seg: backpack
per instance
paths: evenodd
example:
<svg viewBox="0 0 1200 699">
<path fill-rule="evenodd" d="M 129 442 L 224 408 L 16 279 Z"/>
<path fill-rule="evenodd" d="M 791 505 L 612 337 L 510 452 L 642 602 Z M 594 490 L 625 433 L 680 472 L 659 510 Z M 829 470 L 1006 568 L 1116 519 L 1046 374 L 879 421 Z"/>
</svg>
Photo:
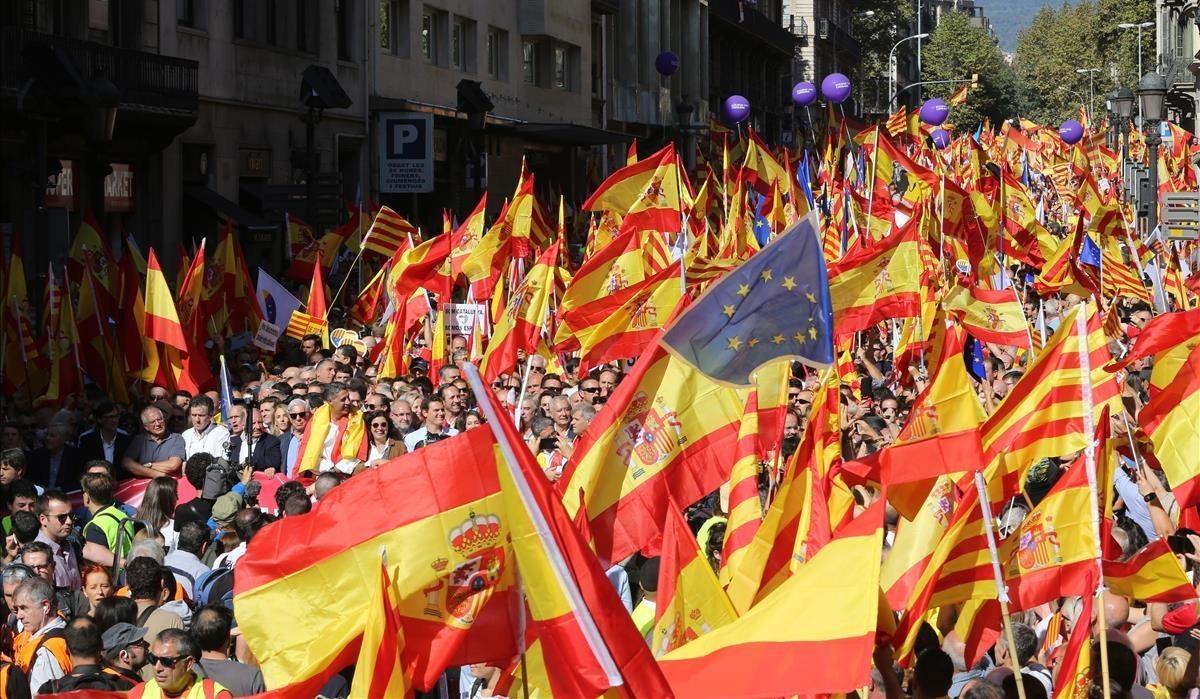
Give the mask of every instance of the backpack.
<svg viewBox="0 0 1200 699">
<path fill-rule="evenodd" d="M 223 568 L 212 569 L 204 573 L 197 578 L 193 587 L 193 603 L 198 607 L 215 602 L 219 602 L 231 610 L 233 609 L 233 596 L 234 572 L 232 568 Z"/>
</svg>

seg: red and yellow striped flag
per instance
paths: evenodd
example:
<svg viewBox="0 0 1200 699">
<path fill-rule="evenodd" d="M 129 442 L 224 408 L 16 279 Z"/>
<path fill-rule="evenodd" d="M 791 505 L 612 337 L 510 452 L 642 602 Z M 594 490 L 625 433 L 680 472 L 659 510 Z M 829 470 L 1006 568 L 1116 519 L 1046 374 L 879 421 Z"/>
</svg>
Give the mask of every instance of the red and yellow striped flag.
<svg viewBox="0 0 1200 699">
<path fill-rule="evenodd" d="M 880 556 L 879 549 L 883 524 L 884 502 L 879 501 L 850 523 L 798 572 L 740 618 L 660 658 L 660 665 L 675 695 L 698 698 L 740 696 L 785 696 L 850 692 L 867 684 L 878 625 Z M 781 655 L 793 660 L 780 664 Z"/>
<path fill-rule="evenodd" d="M 1104 561 L 1105 584 L 1110 592 L 1143 602 L 1168 603 L 1189 601 L 1196 598 L 1196 590 L 1164 537 L 1148 544 L 1126 561 Z"/>
<path fill-rule="evenodd" d="M 374 252 L 386 258 L 390 258 L 400 249 L 408 244 L 411 238 L 417 235 L 417 228 L 389 207 L 383 206 L 376 215 L 363 240 L 363 246 L 365 250 Z"/>
<path fill-rule="evenodd" d="M 405 675 L 402 654 L 404 647 L 404 632 L 394 586 L 386 566 L 381 564 L 376 585 L 376 594 L 368 604 L 361 643 L 349 697 L 353 699 L 370 699 L 376 697 L 408 697 L 409 687 Z"/>
<path fill-rule="evenodd" d="M 521 283 L 513 292 L 502 316 L 497 319 L 495 329 L 483 360 L 481 370 L 486 381 L 490 383 L 502 373 L 510 371 L 517 365 L 519 350 L 530 354 L 537 350 L 538 341 L 548 320 L 551 292 L 555 284 L 554 278 L 558 253 L 558 245 L 553 245 L 542 254 Z"/>
<path fill-rule="evenodd" d="M 886 123 L 886 128 L 889 134 L 893 137 L 897 137 L 903 134 L 907 134 L 908 124 L 906 109 L 906 105 L 901 105 L 898 110 L 890 115 Z"/>
<path fill-rule="evenodd" d="M 188 351 L 188 344 L 180 322 L 175 303 L 154 250 L 152 247 L 148 256 L 145 298 L 145 330 L 147 337 L 179 350 Z"/>
<path fill-rule="evenodd" d="M 1100 316 L 1092 301 L 1077 307 L 1066 317 L 1032 365 L 981 427 L 990 496 L 994 502 L 1017 495 L 1022 486 L 1025 473 L 1038 459 L 1072 454 L 1084 449 L 1090 438 L 1084 430 L 1084 399 L 1085 381 L 1092 400 L 1093 421 L 1097 421 L 1105 407 L 1120 411 L 1120 388 L 1115 379 L 1104 367 L 1111 359 Z M 1081 344 L 1086 346 L 1087 354 L 1081 354 Z"/>
<path fill-rule="evenodd" d="M 1197 417 L 1200 413 L 1200 336 L 1193 335 L 1182 344 L 1192 347 L 1176 370 L 1167 369 L 1175 375 L 1153 395 L 1138 416 L 1139 424 L 1153 446 L 1153 453 L 1166 476 L 1180 508 L 1187 509 L 1200 503 L 1200 464 L 1196 457 L 1200 450 L 1200 432 L 1197 428 Z M 1167 355 L 1180 354 L 1176 351 L 1167 351 Z"/>
<path fill-rule="evenodd" d="M 752 391 L 747 398 L 739 426 L 737 443 L 729 482 L 730 486 L 727 521 L 721 559 L 720 582 L 727 586 L 745 554 L 745 549 L 753 539 L 763 519 L 762 505 L 759 496 L 758 477 L 760 465 L 757 440 L 759 427 L 758 418 L 757 391 Z"/>
<path fill-rule="evenodd" d="M 659 582 L 655 602 L 655 619 L 650 646 L 655 657 L 660 657 L 697 639 L 715 629 L 734 621 L 737 616 L 703 552 L 684 519 L 678 506 L 672 502 L 664 527 Z"/>
<path fill-rule="evenodd" d="M 650 344 L 581 437 L 559 483 L 565 507 L 572 517 L 581 509 L 580 492 L 584 493 L 585 510 L 594 536 L 596 553 L 602 560 L 619 561 L 637 551 L 658 551 L 668 494 L 680 502 L 694 502 L 719 487 L 728 478 L 729 458 L 735 445 L 745 393 L 716 384 L 688 364 L 674 357 L 655 341 Z"/>
<path fill-rule="evenodd" d="M 14 396 L 18 394 L 18 389 L 31 400 L 42 391 L 44 380 L 43 373 L 46 366 L 45 358 L 40 353 L 33 332 L 25 273 L 18 235 L 14 237 L 8 266 L 4 296 L 0 304 L 3 314 L 0 325 L 4 329 L 5 355 L 3 370 L 4 383 L 3 388 L 7 395 Z"/>
</svg>

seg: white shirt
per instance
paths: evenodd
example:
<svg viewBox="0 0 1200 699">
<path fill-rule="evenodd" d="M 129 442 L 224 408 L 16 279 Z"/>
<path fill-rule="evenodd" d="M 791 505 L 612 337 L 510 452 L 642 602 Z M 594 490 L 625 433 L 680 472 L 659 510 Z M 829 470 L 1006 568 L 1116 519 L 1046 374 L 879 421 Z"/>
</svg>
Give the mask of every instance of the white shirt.
<svg viewBox="0 0 1200 699">
<path fill-rule="evenodd" d="M 163 564 L 174 572 L 178 584 L 183 587 L 189 598 L 193 598 L 193 583 L 203 574 L 209 570 L 195 555 L 189 552 L 176 549 L 166 555 Z"/>
<path fill-rule="evenodd" d="M 404 441 L 408 451 L 410 452 L 415 450 L 419 444 L 427 439 L 429 433 L 426 427 L 422 427 L 412 432 L 405 436 Z M 456 429 L 448 425 L 445 425 L 439 435 L 443 437 L 449 437 L 459 434 Z"/>
<path fill-rule="evenodd" d="M 185 454 L 187 459 L 197 453 L 207 453 L 216 458 L 224 458 L 226 454 L 226 446 L 229 440 L 230 434 L 226 427 L 212 423 L 204 433 L 197 433 L 195 428 L 190 428 L 181 434 L 185 443 Z"/>
<path fill-rule="evenodd" d="M 37 651 L 32 663 L 28 674 L 29 686 L 35 696 L 39 688 L 46 682 L 64 677 L 66 672 L 60 665 L 58 660 L 50 650 L 44 646 Z M 52 620 L 31 636 L 28 642 L 33 643 L 47 632 L 53 629 L 64 629 L 67 623 L 60 617 L 55 616 Z"/>
<path fill-rule="evenodd" d="M 214 570 L 222 568 L 233 568 L 239 559 L 246 553 L 247 547 L 246 543 L 242 542 L 234 549 L 217 557 L 214 562 L 213 567 Z"/>
</svg>

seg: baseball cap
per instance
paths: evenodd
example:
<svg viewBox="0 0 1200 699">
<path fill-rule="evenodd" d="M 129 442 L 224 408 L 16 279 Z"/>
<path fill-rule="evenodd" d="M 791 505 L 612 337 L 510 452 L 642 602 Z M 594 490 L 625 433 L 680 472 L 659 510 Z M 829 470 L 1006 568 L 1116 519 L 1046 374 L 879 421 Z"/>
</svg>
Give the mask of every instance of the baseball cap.
<svg viewBox="0 0 1200 699">
<path fill-rule="evenodd" d="M 118 622 L 106 630 L 101 637 L 103 650 L 106 654 L 115 653 L 127 646 L 143 640 L 148 630 L 146 627 L 138 627 L 126 622 Z"/>
<path fill-rule="evenodd" d="M 243 500 L 241 496 L 234 492 L 228 492 L 218 498 L 215 502 L 212 509 L 212 518 L 218 522 L 223 523 L 231 521 L 238 511 L 243 505 Z"/>
</svg>

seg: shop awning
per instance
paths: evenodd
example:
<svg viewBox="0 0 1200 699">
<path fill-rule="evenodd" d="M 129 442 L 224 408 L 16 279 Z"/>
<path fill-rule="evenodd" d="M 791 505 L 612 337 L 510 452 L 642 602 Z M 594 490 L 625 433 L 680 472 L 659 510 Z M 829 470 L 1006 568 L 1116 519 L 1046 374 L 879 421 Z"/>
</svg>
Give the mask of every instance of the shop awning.
<svg viewBox="0 0 1200 699">
<path fill-rule="evenodd" d="M 513 126 L 513 133 L 530 140 L 572 146 L 590 146 L 627 143 L 634 139 L 631 135 L 578 124 L 564 123 L 521 123 Z"/>
<path fill-rule="evenodd" d="M 279 229 L 278 224 L 269 222 L 216 192 L 205 187 L 197 186 L 185 186 L 184 195 L 211 210 L 220 217 L 231 220 L 237 225 L 247 229 Z"/>
</svg>

